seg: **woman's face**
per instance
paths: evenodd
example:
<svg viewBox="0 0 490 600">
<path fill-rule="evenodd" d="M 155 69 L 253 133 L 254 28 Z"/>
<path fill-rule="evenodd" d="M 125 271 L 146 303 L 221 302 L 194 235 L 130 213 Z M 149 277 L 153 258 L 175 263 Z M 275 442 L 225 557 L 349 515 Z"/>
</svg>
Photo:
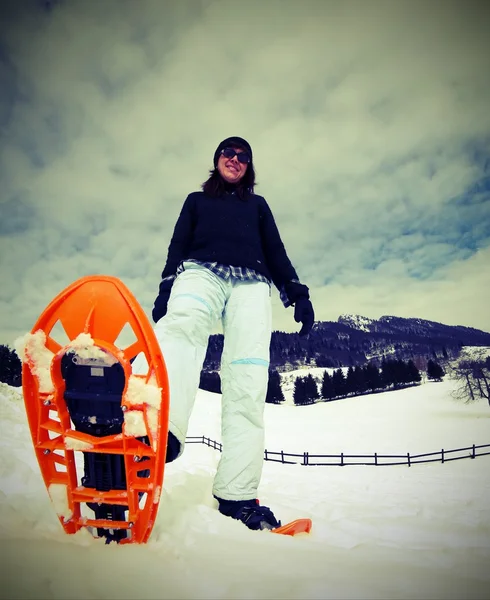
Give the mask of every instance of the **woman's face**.
<svg viewBox="0 0 490 600">
<path fill-rule="evenodd" d="M 223 179 L 230 184 L 236 183 L 242 179 L 246 172 L 248 164 L 239 162 L 236 154 L 231 158 L 227 158 L 222 154 L 220 154 L 217 166 L 218 171 Z M 233 147 L 236 153 L 243 151 L 239 148 Z"/>
</svg>

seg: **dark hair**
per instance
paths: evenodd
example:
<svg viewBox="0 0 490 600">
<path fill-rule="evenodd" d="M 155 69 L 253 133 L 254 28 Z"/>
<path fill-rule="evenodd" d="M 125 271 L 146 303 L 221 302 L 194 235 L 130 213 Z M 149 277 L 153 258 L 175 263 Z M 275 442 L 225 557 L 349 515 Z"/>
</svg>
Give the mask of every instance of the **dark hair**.
<svg viewBox="0 0 490 600">
<path fill-rule="evenodd" d="M 236 190 L 236 194 L 240 199 L 244 200 L 248 194 L 253 194 L 255 185 L 255 172 L 252 161 L 250 162 L 244 175 L 237 184 L 228 184 L 222 177 L 217 168 L 210 170 L 210 177 L 202 185 L 202 189 L 208 196 L 215 197 L 220 197 L 224 195 L 224 193 L 232 189 Z"/>
</svg>

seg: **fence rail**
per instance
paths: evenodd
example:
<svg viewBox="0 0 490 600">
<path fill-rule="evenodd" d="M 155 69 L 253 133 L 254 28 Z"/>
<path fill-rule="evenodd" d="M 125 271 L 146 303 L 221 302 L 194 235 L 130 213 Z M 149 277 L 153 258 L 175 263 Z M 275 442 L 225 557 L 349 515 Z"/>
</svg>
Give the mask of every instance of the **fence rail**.
<svg viewBox="0 0 490 600">
<path fill-rule="evenodd" d="M 264 460 L 284 464 L 299 464 L 305 466 L 382 466 L 407 465 L 411 467 L 415 464 L 435 462 L 444 463 L 469 458 L 473 459 L 480 456 L 490 455 L 490 444 L 486 445 L 473 445 L 472 446 L 448 450 L 442 449 L 434 452 L 419 454 L 412 454 L 408 452 L 404 454 L 381 454 L 377 453 L 371 454 L 316 454 L 305 452 L 299 454 L 289 453 L 282 451 L 270 451 L 266 449 L 264 453 Z M 186 437 L 186 443 L 201 443 L 221 452 L 222 444 L 205 436 Z M 489 449 L 488 451 L 479 452 L 480 449 Z"/>
</svg>

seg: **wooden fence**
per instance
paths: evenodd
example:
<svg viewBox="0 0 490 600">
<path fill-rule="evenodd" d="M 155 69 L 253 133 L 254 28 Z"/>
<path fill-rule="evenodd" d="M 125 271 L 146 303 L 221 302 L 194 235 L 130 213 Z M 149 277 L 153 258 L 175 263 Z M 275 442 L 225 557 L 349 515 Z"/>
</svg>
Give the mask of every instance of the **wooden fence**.
<svg viewBox="0 0 490 600">
<path fill-rule="evenodd" d="M 490 445 L 473 445 L 468 447 L 448 450 L 443 449 L 434 452 L 421 454 L 412 454 L 408 452 L 404 454 L 381 454 L 377 453 L 371 454 L 316 454 L 305 452 L 299 454 L 289 453 L 282 451 L 273 451 L 265 450 L 264 457 L 265 461 L 278 462 L 284 464 L 299 464 L 305 466 L 351 466 L 356 465 L 377 466 L 406 465 L 410 466 L 421 463 L 439 462 L 443 463 L 468 458 L 474 459 L 478 456 L 490 455 Z M 216 450 L 222 451 L 222 444 L 204 436 L 198 437 L 186 437 L 186 443 L 202 443 Z M 480 449 L 489 449 L 484 452 Z"/>
</svg>

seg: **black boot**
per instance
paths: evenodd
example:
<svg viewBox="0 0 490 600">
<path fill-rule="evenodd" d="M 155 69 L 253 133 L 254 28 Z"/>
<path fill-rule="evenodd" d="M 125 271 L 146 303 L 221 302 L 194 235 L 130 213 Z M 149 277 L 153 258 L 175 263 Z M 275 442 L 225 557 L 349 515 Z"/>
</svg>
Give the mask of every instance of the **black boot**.
<svg viewBox="0 0 490 600">
<path fill-rule="evenodd" d="M 253 530 L 274 529 L 281 526 L 281 522 L 277 520 L 272 512 L 268 507 L 260 505 L 257 499 L 239 501 L 227 500 L 221 499 L 215 496 L 219 504 L 219 510 L 223 515 L 228 516 L 241 521 L 248 527 Z"/>
</svg>

